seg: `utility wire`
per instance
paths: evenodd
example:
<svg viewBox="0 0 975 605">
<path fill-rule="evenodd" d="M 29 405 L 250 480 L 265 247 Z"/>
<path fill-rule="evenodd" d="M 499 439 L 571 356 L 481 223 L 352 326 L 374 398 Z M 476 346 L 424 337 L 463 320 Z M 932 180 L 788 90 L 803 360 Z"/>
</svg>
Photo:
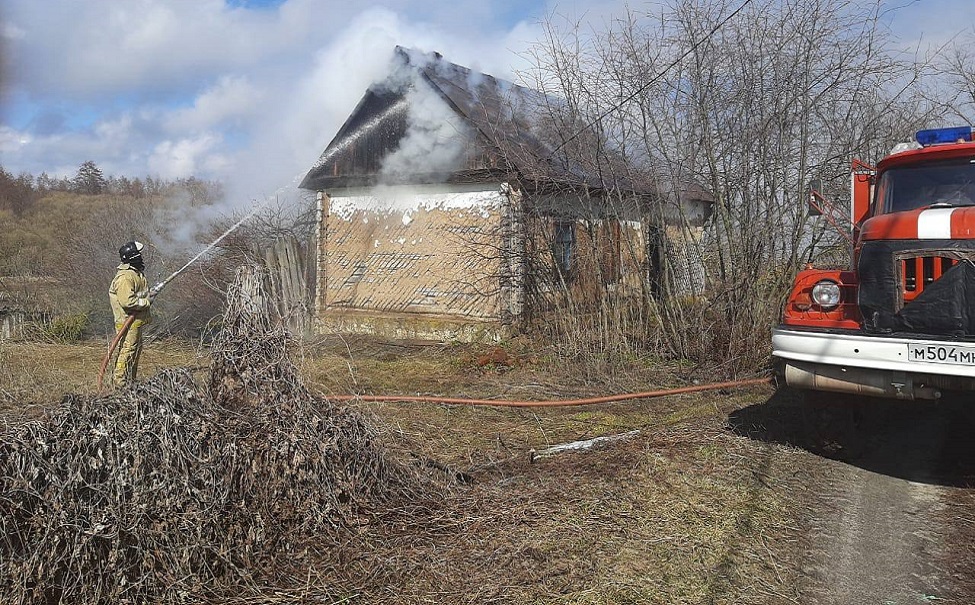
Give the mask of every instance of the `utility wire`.
<svg viewBox="0 0 975 605">
<path fill-rule="evenodd" d="M 570 142 L 615 111 L 642 93 L 692 53 L 700 46 L 706 42 L 726 24 L 744 9 L 753 0 L 745 0 L 740 6 L 716 25 L 703 37 L 693 44 L 690 48 L 642 86 L 622 100 L 606 110 L 562 142 L 550 153 L 551 157 Z"/>
</svg>

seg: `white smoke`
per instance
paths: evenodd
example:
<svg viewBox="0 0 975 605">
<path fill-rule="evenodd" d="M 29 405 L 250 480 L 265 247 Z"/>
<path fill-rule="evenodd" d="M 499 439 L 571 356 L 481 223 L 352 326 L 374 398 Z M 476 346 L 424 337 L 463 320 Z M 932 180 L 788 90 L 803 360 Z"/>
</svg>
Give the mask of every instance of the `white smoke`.
<svg viewBox="0 0 975 605">
<path fill-rule="evenodd" d="M 380 182 L 389 183 L 408 181 L 417 175 L 435 175 L 448 173 L 463 167 L 468 149 L 469 128 L 465 121 L 455 112 L 425 80 L 416 75 L 406 92 L 407 112 L 407 130 L 398 147 L 384 159 L 380 173 Z"/>
<path fill-rule="evenodd" d="M 37 110 L 35 123 L 17 119 L 0 126 L 0 142 L 5 170 L 71 178 L 82 161 L 93 160 L 105 174 L 135 178 L 195 178 L 222 183 L 226 197 L 202 206 L 187 205 L 175 215 L 183 221 L 168 237 L 178 243 L 195 246 L 211 221 L 237 217 L 267 199 L 301 202 L 309 193 L 296 188 L 370 86 L 388 76 L 395 46 L 441 51 L 448 60 L 509 78 L 529 63 L 524 52 L 538 35 L 533 26 L 496 20 L 489 2 L 451 3 L 447 6 L 399 7 L 399 13 L 370 1 L 361 4 L 290 0 L 266 12 L 232 9 L 221 0 L 203 0 L 193 3 L 111 0 L 92 4 L 58 0 L 39 4 L 34 0 L 10 0 L 2 33 L 17 61 L 8 81 L 13 92 L 6 99 L 42 99 L 48 104 Z M 464 153 L 456 147 L 458 122 L 445 105 L 417 86 L 411 97 L 410 133 L 385 169 L 392 175 L 424 170 L 449 169 Z M 74 112 L 93 117 L 79 125 L 71 119 Z"/>
</svg>

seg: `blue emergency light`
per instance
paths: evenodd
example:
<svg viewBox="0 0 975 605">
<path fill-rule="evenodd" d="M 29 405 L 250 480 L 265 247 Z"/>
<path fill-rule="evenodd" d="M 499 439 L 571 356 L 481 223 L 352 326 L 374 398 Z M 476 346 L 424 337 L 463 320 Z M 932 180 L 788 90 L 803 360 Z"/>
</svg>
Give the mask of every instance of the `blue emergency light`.
<svg viewBox="0 0 975 605">
<path fill-rule="evenodd" d="M 960 141 L 972 141 L 972 126 L 957 127 L 937 129 L 921 130 L 916 133 L 916 140 L 920 145 L 925 146 L 947 143 L 954 143 Z"/>
</svg>

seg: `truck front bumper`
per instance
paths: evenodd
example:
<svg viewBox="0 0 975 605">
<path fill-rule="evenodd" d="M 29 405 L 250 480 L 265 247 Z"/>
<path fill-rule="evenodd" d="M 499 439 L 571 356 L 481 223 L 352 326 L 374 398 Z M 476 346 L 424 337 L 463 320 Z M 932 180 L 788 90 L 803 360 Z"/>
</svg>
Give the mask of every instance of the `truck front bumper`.
<svg viewBox="0 0 975 605">
<path fill-rule="evenodd" d="M 840 331 L 820 331 L 779 326 L 772 334 L 773 356 L 785 362 L 783 369 L 787 384 L 801 388 L 856 393 L 867 395 L 908 399 L 939 397 L 941 389 L 960 390 L 975 390 L 975 342 L 894 336 L 878 336 Z"/>
</svg>

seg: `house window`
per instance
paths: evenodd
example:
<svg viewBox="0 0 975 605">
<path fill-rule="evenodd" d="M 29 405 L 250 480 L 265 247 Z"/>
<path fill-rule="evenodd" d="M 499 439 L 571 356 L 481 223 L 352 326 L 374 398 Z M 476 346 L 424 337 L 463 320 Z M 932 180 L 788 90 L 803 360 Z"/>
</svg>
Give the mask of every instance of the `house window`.
<svg viewBox="0 0 975 605">
<path fill-rule="evenodd" d="M 572 273 L 573 265 L 573 258 L 575 254 L 575 221 L 557 221 L 554 227 L 553 246 L 553 250 L 556 268 L 559 275 L 562 279 L 568 281 Z"/>
</svg>

